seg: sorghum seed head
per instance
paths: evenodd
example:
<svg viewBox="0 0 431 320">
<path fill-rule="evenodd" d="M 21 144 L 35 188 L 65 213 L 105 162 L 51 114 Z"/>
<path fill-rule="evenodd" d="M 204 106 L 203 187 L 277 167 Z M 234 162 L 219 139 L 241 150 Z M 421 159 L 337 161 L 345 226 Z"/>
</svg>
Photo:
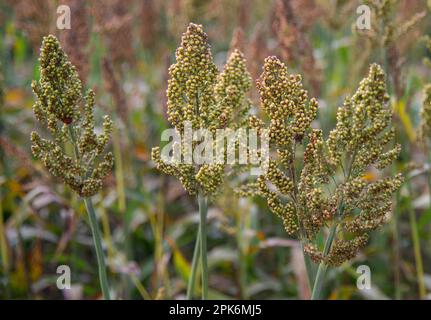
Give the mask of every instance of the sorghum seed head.
<svg viewBox="0 0 431 320">
<path fill-rule="evenodd" d="M 167 94 L 167 107 L 168 119 L 177 130 L 181 137 L 182 141 L 190 139 L 183 131 L 186 122 L 190 122 L 193 129 L 207 129 L 213 134 L 217 129 L 246 127 L 248 123 L 247 115 L 251 104 L 245 96 L 251 85 L 251 79 L 246 67 L 244 56 L 237 49 L 231 54 L 223 71 L 219 73 L 214 63 L 207 37 L 203 30 L 201 25 L 190 23 L 182 37 L 181 44 L 176 51 L 176 62 L 170 67 Z M 195 165 L 180 163 L 168 163 L 161 159 L 160 149 L 157 147 L 152 149 L 152 156 L 157 168 L 166 174 L 176 176 L 191 195 L 199 192 L 209 195 L 215 194 L 222 183 L 225 172 L 225 165 L 217 164 L 207 164 Z M 197 147 L 197 142 L 192 142 L 192 151 Z M 182 148 L 183 155 L 187 150 Z"/>
<path fill-rule="evenodd" d="M 311 129 L 311 123 L 316 116 L 317 104 L 314 99 L 308 100 L 306 91 L 302 88 L 300 76 L 289 76 L 284 65 L 276 57 L 270 57 L 265 60 L 264 71 L 258 82 L 262 105 L 270 119 L 271 144 L 276 150 L 272 155 L 267 173 L 259 177 L 254 187 L 261 196 L 265 198 L 271 211 L 281 218 L 288 234 L 297 234 L 305 244 L 303 249 L 315 261 L 337 266 L 354 257 L 360 249 L 366 245 L 369 232 L 383 225 L 392 206 L 392 194 L 402 185 L 402 175 L 370 181 L 364 178 L 366 171 L 372 166 L 375 170 L 384 169 L 396 159 L 400 151 L 400 145 L 391 146 L 395 131 L 391 127 L 391 110 L 388 104 L 384 74 L 379 65 L 371 65 L 368 76 L 362 80 L 356 93 L 346 99 L 342 107 L 338 109 L 336 126 L 325 142 L 321 129 Z M 332 224 L 337 224 L 337 230 L 332 248 L 326 256 L 316 244 L 317 235 L 322 234 L 322 229 Z M 302 168 L 298 170 L 295 147 L 302 139 L 305 145 Z M 250 124 L 255 127 L 262 127 L 263 123 L 251 117 Z M 300 171 L 299 180 L 295 176 Z"/>
</svg>

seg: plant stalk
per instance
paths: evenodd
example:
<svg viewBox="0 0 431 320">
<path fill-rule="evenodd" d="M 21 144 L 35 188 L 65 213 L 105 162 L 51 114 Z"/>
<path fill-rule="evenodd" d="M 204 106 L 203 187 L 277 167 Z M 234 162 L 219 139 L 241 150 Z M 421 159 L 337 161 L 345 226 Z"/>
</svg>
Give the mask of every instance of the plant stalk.
<svg viewBox="0 0 431 320">
<path fill-rule="evenodd" d="M 201 255 L 202 277 L 202 299 L 205 300 L 208 298 L 208 273 L 207 250 L 207 225 L 206 225 L 208 206 L 208 198 L 201 193 L 200 192 L 198 196 L 198 200 L 200 219 L 199 231 L 200 233 L 200 249 Z"/>
<path fill-rule="evenodd" d="M 303 254 L 304 262 L 306 269 L 307 277 L 307 281 L 309 290 L 313 289 L 311 287 L 315 278 L 315 269 L 313 264 L 310 258 L 307 254 L 304 253 L 304 246 L 302 242 L 301 241 L 301 245 Z"/>
<path fill-rule="evenodd" d="M 191 272 L 189 277 L 187 291 L 187 300 L 191 300 L 193 298 L 194 294 L 196 279 L 197 272 L 198 268 L 198 263 L 200 260 L 200 230 L 198 230 L 193 254 Z"/>
<path fill-rule="evenodd" d="M 237 205 L 236 208 L 236 214 L 237 222 L 236 235 L 238 255 L 239 269 L 239 277 L 240 295 L 239 295 L 241 299 L 247 299 L 246 285 L 247 281 L 247 264 L 245 246 L 246 246 L 243 233 L 244 227 L 245 227 L 242 214 Z"/>
<path fill-rule="evenodd" d="M 410 200 L 409 199 L 408 207 L 408 211 L 410 223 L 414 254 L 419 293 L 419 299 L 426 299 L 426 288 L 424 280 L 424 274 L 423 261 L 421 253 L 421 247 L 418 226 L 416 217 L 414 209 Z M 410 180 L 407 180 L 406 183 L 408 188 L 409 194 L 410 199 L 413 195 L 412 188 Z"/>
<path fill-rule="evenodd" d="M 99 278 L 103 296 L 105 300 L 110 300 L 110 296 L 108 283 L 106 270 L 105 259 L 102 248 L 100 231 L 91 198 L 84 198 L 84 200 L 87 211 L 89 217 L 90 225 L 92 232 L 95 249 L 98 263 Z"/>
<path fill-rule="evenodd" d="M 319 300 L 321 295 L 321 293 L 323 286 L 324 278 L 326 273 L 327 265 L 322 261 L 319 265 L 314 283 L 313 289 L 312 291 L 311 300 Z M 338 224 L 334 223 L 331 228 L 327 239 L 325 243 L 323 255 L 325 258 L 329 252 L 332 245 L 333 240 L 336 233 L 337 225 Z"/>
</svg>

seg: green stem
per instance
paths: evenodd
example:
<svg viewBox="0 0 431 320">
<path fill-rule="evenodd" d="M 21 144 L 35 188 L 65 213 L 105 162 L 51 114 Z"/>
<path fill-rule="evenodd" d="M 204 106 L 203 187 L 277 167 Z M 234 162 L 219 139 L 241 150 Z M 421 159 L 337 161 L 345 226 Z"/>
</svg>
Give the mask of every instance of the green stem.
<svg viewBox="0 0 431 320">
<path fill-rule="evenodd" d="M 311 297 L 311 300 L 316 300 L 320 299 L 320 297 L 323 285 L 325 275 L 327 267 L 323 260 L 319 265 L 315 280 Z M 329 252 L 332 245 L 332 243 L 336 233 L 337 225 L 338 224 L 334 223 L 331 228 L 327 239 L 325 243 L 323 255 L 325 257 L 327 256 Z"/>
<path fill-rule="evenodd" d="M 200 231 L 199 229 L 197 233 L 196 240 L 192 261 L 192 266 L 191 271 L 188 282 L 187 293 L 187 300 L 191 300 L 193 298 L 195 286 L 197 272 L 199 259 L 200 257 Z"/>
<path fill-rule="evenodd" d="M 101 237 L 99 228 L 96 216 L 91 199 L 92 198 L 84 198 L 84 200 L 87 211 L 89 217 L 90 225 L 92 232 L 96 253 L 98 264 L 99 278 L 103 296 L 105 300 L 110 300 L 110 296 L 108 283 L 106 270 L 105 259 L 103 252 L 101 241 Z"/>
<path fill-rule="evenodd" d="M 394 214 L 392 220 L 393 233 L 393 237 L 394 245 L 393 243 L 394 263 L 394 276 L 395 298 L 397 300 L 402 300 L 401 285 L 401 278 L 400 265 L 401 259 L 399 247 L 399 237 L 398 224 L 400 213 L 400 209 L 397 204 L 394 209 Z M 399 204 L 401 200 L 400 191 L 398 190 L 395 196 L 395 203 Z"/>
<path fill-rule="evenodd" d="M 73 128 L 72 125 L 69 125 L 68 128 L 70 136 L 74 150 L 74 153 L 76 161 L 80 162 L 80 159 L 78 146 L 76 140 L 75 133 Z"/>
<path fill-rule="evenodd" d="M 313 287 L 311 298 L 312 300 L 316 300 L 320 299 L 324 279 L 327 267 L 323 260 L 319 265 Z M 335 220 L 331 227 L 330 232 L 326 240 L 323 253 L 324 258 L 329 254 L 336 232 L 338 224 Z M 357 154 L 357 150 L 355 150 L 350 159 L 345 180 L 349 181 L 351 175 L 353 170 L 353 165 Z M 337 217 L 342 217 L 344 209 L 344 204 L 342 199 L 338 207 Z"/>
<path fill-rule="evenodd" d="M 247 299 L 246 285 L 247 281 L 247 265 L 245 249 L 245 243 L 243 233 L 244 228 L 243 217 L 242 213 L 236 205 L 237 228 L 236 229 L 236 237 L 238 253 L 239 271 L 239 275 L 240 297 L 242 299 Z"/>
<path fill-rule="evenodd" d="M 312 262 L 310 258 L 307 254 L 304 253 L 304 247 L 302 242 L 301 242 L 304 261 L 304 262 L 306 269 L 307 276 L 308 288 L 312 289 L 311 288 L 311 287 L 315 278 L 315 270 Z"/>
<path fill-rule="evenodd" d="M 132 260 L 131 255 L 131 247 L 129 233 L 129 226 L 128 219 L 126 211 L 126 199 L 125 190 L 123 160 L 120 140 L 119 133 L 118 129 L 114 125 L 113 134 L 113 146 L 115 162 L 115 173 L 116 185 L 118 204 L 118 210 L 123 220 L 124 248 L 125 256 L 128 261 Z M 124 274 L 123 273 L 122 280 L 124 287 L 124 294 L 125 300 L 129 298 L 130 289 L 131 285 L 128 275 Z"/>
<path fill-rule="evenodd" d="M 424 277 L 423 262 L 421 253 L 421 249 L 419 233 L 416 217 L 414 210 L 410 201 L 409 200 L 408 207 L 409 219 L 410 221 L 412 238 L 415 260 L 417 277 L 419 290 L 419 295 L 420 299 L 426 299 L 426 289 L 424 281 Z M 409 180 L 406 183 L 408 188 L 410 200 L 413 194 L 411 184 Z"/>
<path fill-rule="evenodd" d="M 200 231 L 200 250 L 201 254 L 202 276 L 202 299 L 205 300 L 208 298 L 208 273 L 207 250 L 207 232 L 206 228 L 207 212 L 208 209 L 207 204 L 207 198 L 201 193 L 199 193 L 198 198 L 200 221 L 199 229 Z"/>
</svg>

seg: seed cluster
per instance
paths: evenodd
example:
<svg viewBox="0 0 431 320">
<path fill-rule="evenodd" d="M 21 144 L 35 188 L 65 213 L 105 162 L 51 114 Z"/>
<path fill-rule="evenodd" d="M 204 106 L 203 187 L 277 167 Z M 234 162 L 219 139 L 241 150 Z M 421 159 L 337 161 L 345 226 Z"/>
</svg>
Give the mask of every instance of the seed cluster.
<svg viewBox="0 0 431 320">
<path fill-rule="evenodd" d="M 391 126 L 391 111 L 388 105 L 384 73 L 378 64 L 371 65 L 368 76 L 362 80 L 357 91 L 352 97 L 348 97 L 338 110 L 336 127 L 330 133 L 325 142 L 321 129 L 311 129 L 311 124 L 316 116 L 317 104 L 315 99 L 308 100 L 307 93 L 302 87 L 300 75 L 288 75 L 285 65 L 274 57 L 268 57 L 265 62 L 263 73 L 258 82 L 262 106 L 270 119 L 269 129 L 273 151 L 267 172 L 258 178 L 257 183 L 251 184 L 251 189 L 241 188 L 240 194 L 249 195 L 252 189 L 265 198 L 271 210 L 282 219 L 286 230 L 289 234 L 298 236 L 304 244 L 304 250 L 316 262 L 324 262 L 329 265 L 339 265 L 355 256 L 360 249 L 365 246 L 370 232 L 381 226 L 392 208 L 392 195 L 402 184 L 402 175 L 370 181 L 364 179 L 365 172 L 371 168 L 383 170 L 397 158 L 400 151 L 400 145 L 389 147 L 394 137 L 394 132 Z M 336 231 L 332 246 L 326 255 L 316 243 L 324 228 L 335 225 Z M 304 146 L 302 162 L 297 160 L 297 146 Z M 257 126 L 262 126 L 258 119 L 250 119 Z"/>
<path fill-rule="evenodd" d="M 247 124 L 247 116 L 250 106 L 250 101 L 245 96 L 251 85 L 251 78 L 247 70 L 244 57 L 240 51 L 236 50 L 231 54 L 223 71 L 219 72 L 214 64 L 206 33 L 202 30 L 202 26 L 191 23 L 182 37 L 180 46 L 176 51 L 176 63 L 170 67 L 167 95 L 167 107 L 168 119 L 178 132 L 183 142 L 193 140 L 183 131 L 186 122 L 191 123 L 193 129 L 207 129 L 214 134 L 217 129 L 231 128 L 236 129 Z M 176 176 L 191 195 L 200 192 L 209 195 L 214 194 L 223 181 L 225 165 L 217 164 L 211 164 L 195 165 L 183 163 L 167 163 L 162 160 L 159 146 L 152 149 L 152 158 L 155 162 L 158 169 L 166 174 Z M 187 153 L 192 153 L 199 142 L 193 142 L 191 151 L 184 147 L 185 143 L 180 146 L 182 156 L 186 157 Z"/>
<path fill-rule="evenodd" d="M 295 155 L 294 149 L 295 145 L 301 142 L 310 130 L 310 126 L 317 114 L 318 104 L 316 98 L 309 99 L 307 91 L 303 88 L 301 75 L 288 75 L 287 67 L 276 57 L 272 56 L 265 59 L 262 74 L 257 82 L 262 108 L 269 117 L 269 128 L 270 146 L 273 156 L 269 163 L 267 172 L 258 178 L 257 190 L 267 201 L 271 211 L 281 218 L 287 232 L 292 235 L 298 233 L 300 226 L 298 219 L 298 208 L 292 200 L 297 198 L 297 187 L 295 179 L 295 170 L 293 166 Z M 264 128 L 264 123 L 256 117 L 249 117 L 250 127 L 257 128 Z M 252 193 L 256 188 L 256 184 L 251 184 L 249 188 L 242 187 L 239 192 L 242 196 Z"/>
<path fill-rule="evenodd" d="M 303 89 L 302 80 L 300 75 L 289 75 L 286 66 L 276 57 L 272 56 L 265 59 L 262 75 L 257 82 L 257 86 L 260 92 L 260 96 L 261 104 L 264 110 L 270 118 L 270 126 L 269 126 L 271 142 L 276 146 L 283 148 L 288 147 L 293 141 L 291 140 L 301 141 L 306 131 L 317 114 L 317 109 L 318 105 L 317 100 L 313 98 L 309 100 L 307 91 Z"/>
<path fill-rule="evenodd" d="M 37 99 L 33 107 L 34 114 L 37 120 L 46 125 L 52 136 L 52 140 L 43 138 L 35 131 L 31 132 L 32 152 L 37 159 L 41 160 L 50 173 L 61 180 L 82 197 L 88 197 L 94 195 L 101 189 L 103 180 L 110 171 L 113 165 L 113 157 L 111 153 L 107 153 L 102 160 L 98 161 L 109 140 L 112 128 L 112 122 L 108 115 L 104 117 L 102 133 L 96 135 L 95 130 L 94 108 L 95 104 L 95 93 L 90 89 L 84 97 L 82 93 L 82 85 L 75 67 L 70 62 L 67 56 L 63 51 L 57 39 L 50 35 L 43 39 L 40 58 L 40 72 L 41 76 L 39 82 L 33 81 L 32 87 Z M 67 144 L 71 144 L 74 149 L 74 157 L 67 154 Z"/>
<path fill-rule="evenodd" d="M 332 247 L 327 256 L 314 255 L 314 259 L 322 260 L 329 265 L 338 265 L 354 257 L 358 251 L 365 246 L 369 232 L 381 226 L 385 221 L 392 208 L 392 195 L 402 184 L 402 175 L 370 181 L 364 179 L 365 172 L 371 168 L 383 170 L 396 159 L 400 151 L 400 145 L 390 146 L 395 134 L 391 126 L 392 113 L 388 105 L 389 98 L 386 92 L 385 77 L 380 65 L 372 64 L 368 76 L 362 80 L 357 91 L 352 97 L 348 97 L 338 110 L 336 128 L 331 131 L 325 143 L 320 132 L 317 139 L 310 139 L 307 149 L 314 156 L 308 156 L 307 151 L 301 176 L 300 189 L 302 201 L 307 210 L 300 219 L 303 223 L 307 241 L 312 243 L 324 225 L 337 224 L 337 233 Z M 339 171 L 343 177 L 338 181 L 334 178 Z M 316 202 L 312 200 L 317 193 L 321 199 Z"/>
<path fill-rule="evenodd" d="M 220 121 L 218 125 L 222 127 L 228 126 L 233 129 L 245 126 L 248 120 L 247 116 L 250 110 L 251 102 L 246 96 L 246 93 L 251 89 L 251 77 L 247 70 L 245 58 L 239 50 L 235 49 L 230 55 L 224 69 L 219 75 L 214 89 L 216 101 L 221 104 L 220 108 L 217 108 L 213 114 L 213 123 L 216 123 L 218 117 Z"/>
</svg>

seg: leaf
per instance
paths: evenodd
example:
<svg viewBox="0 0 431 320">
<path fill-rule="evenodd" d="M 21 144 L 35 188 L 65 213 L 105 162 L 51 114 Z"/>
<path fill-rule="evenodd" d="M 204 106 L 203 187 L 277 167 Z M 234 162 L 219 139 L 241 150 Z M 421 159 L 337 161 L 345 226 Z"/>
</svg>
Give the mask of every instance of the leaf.
<svg viewBox="0 0 431 320">
<path fill-rule="evenodd" d="M 401 101 L 393 101 L 393 109 L 396 114 L 397 114 L 403 125 L 405 133 L 410 141 L 413 142 L 416 140 L 416 134 L 409 116 L 407 112 L 406 111 L 406 105 L 404 100 L 399 100 Z"/>
<path fill-rule="evenodd" d="M 173 248 L 173 254 L 174 264 L 177 271 L 183 279 L 184 281 L 188 281 L 190 275 L 191 269 L 190 265 L 185 258 L 181 252 L 178 248 Z"/>
<path fill-rule="evenodd" d="M 190 265 L 182 253 L 178 248 L 176 244 L 172 238 L 169 237 L 166 239 L 173 252 L 173 257 L 174 265 L 177 271 L 184 281 L 188 281 L 191 271 L 191 267 Z"/>
</svg>

